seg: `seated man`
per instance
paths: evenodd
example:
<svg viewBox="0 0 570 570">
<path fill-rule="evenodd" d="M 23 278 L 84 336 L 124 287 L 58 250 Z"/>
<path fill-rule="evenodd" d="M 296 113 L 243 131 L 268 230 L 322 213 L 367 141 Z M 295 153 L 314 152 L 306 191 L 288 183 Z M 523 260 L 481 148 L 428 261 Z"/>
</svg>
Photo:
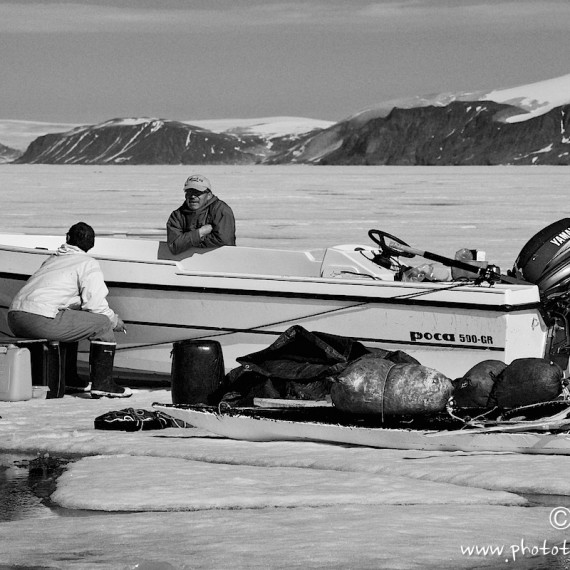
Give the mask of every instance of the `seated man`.
<svg viewBox="0 0 570 570">
<path fill-rule="evenodd" d="M 112 372 L 116 343 L 113 331 L 125 332 L 123 320 L 109 307 L 106 298 L 108 292 L 99 263 L 85 253 L 95 245 L 95 234 L 93 228 L 87 224 L 80 222 L 71 227 L 66 235 L 66 243 L 60 246 L 55 254 L 51 255 L 31 277 L 14 298 L 9 309 L 8 322 L 10 329 L 15 336 L 61 341 L 62 359 L 67 370 L 66 374 L 77 388 L 88 391 L 88 386 L 79 387 L 76 368 L 77 348 L 78 340 L 90 339 L 90 366 L 91 398 L 132 396 L 130 389 L 119 386 L 113 381 Z"/>
<path fill-rule="evenodd" d="M 167 222 L 167 242 L 171 253 L 178 254 L 192 248 L 213 248 L 223 246 L 235 246 L 236 242 L 235 231 L 235 219 L 231 208 L 212 193 L 210 181 L 205 177 L 197 174 L 189 177 L 184 184 L 185 202 L 176 210 L 172 212 Z"/>
</svg>

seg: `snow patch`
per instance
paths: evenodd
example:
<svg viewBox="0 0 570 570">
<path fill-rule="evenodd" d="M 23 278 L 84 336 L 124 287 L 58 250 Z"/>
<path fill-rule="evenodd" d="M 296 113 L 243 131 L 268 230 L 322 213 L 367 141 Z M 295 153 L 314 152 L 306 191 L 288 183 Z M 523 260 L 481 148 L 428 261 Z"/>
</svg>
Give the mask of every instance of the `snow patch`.
<svg viewBox="0 0 570 570">
<path fill-rule="evenodd" d="M 535 151 L 529 154 L 535 154 L 546 153 L 551 151 L 553 147 L 553 145 L 552 143 L 547 146 L 539 150 Z"/>
<path fill-rule="evenodd" d="M 563 76 L 526 85 L 505 89 L 492 91 L 486 94 L 483 99 L 511 105 L 519 107 L 525 111 L 524 113 L 510 117 L 505 121 L 510 123 L 521 122 L 546 113 L 556 107 L 570 103 L 570 74 Z"/>
<path fill-rule="evenodd" d="M 364 122 L 373 118 L 386 116 L 395 108 L 407 109 L 419 107 L 434 106 L 443 107 L 455 101 L 490 101 L 510 105 L 518 108 L 522 111 L 503 120 L 510 123 L 521 122 L 546 113 L 555 107 L 570 104 L 570 74 L 533 83 L 510 88 L 487 91 L 463 92 L 449 92 L 398 99 L 383 102 L 360 111 L 348 118 Z"/>
<path fill-rule="evenodd" d="M 184 121 L 184 123 L 201 127 L 212 131 L 218 133 L 226 132 L 234 134 L 244 134 L 257 135 L 270 138 L 281 136 L 293 135 L 300 135 L 316 129 L 324 129 L 332 126 L 335 122 L 299 117 L 270 117 L 266 118 L 236 119 Z"/>
</svg>

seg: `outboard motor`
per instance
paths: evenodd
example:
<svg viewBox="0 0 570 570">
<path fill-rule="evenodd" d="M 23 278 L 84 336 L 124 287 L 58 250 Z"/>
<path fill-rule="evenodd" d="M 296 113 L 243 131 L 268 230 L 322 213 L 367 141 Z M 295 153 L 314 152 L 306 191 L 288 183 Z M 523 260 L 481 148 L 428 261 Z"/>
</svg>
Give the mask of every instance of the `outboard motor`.
<svg viewBox="0 0 570 570">
<path fill-rule="evenodd" d="M 565 218 L 546 227 L 530 239 L 521 251 L 515 262 L 513 270 L 516 276 L 535 284 L 539 287 L 543 301 L 559 295 L 567 294 L 570 282 L 570 218 Z"/>
<path fill-rule="evenodd" d="M 512 275 L 537 285 L 539 289 L 546 323 L 551 328 L 549 354 L 552 359 L 561 365 L 563 369 L 567 368 L 570 351 L 570 218 L 564 218 L 546 227 L 531 238 L 522 249 L 515 262 Z"/>
</svg>

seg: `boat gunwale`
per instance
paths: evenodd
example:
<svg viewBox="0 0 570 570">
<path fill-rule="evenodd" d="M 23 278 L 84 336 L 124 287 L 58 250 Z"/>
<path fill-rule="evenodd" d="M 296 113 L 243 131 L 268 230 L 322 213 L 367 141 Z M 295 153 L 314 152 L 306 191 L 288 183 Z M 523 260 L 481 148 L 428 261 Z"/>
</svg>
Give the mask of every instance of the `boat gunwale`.
<svg viewBox="0 0 570 570">
<path fill-rule="evenodd" d="M 283 275 L 255 273 L 214 271 L 216 270 L 194 270 L 186 268 L 181 262 L 192 257 L 191 256 L 179 260 L 171 259 L 142 259 L 122 257 L 107 254 L 89 253 L 94 259 L 120 263 L 130 263 L 176 267 L 175 275 L 188 276 L 255 280 L 309 282 L 360 286 L 369 287 L 395 287 L 412 290 L 436 292 L 450 288 L 464 292 L 483 291 L 493 294 L 501 294 L 505 291 L 512 290 L 521 290 L 537 287 L 533 284 L 517 284 L 495 283 L 490 287 L 482 287 L 471 282 L 460 281 L 409 282 L 388 280 L 383 280 L 372 274 L 360 273 L 361 278 L 351 279 L 343 277 L 335 278 L 316 276 L 305 276 L 290 274 L 281 274 Z M 21 253 L 29 253 L 37 255 L 50 255 L 55 253 L 56 249 L 37 247 L 28 247 L 2 244 L 0 241 L 0 251 L 13 251 Z M 150 243 L 159 243 L 159 240 L 138 240 Z M 16 235 L 14 234 L 0 234 L 1 241 L 2 235 Z M 119 242 L 123 239 L 114 238 Z M 27 236 L 31 234 L 21 234 Z"/>
<path fill-rule="evenodd" d="M 460 300 L 441 300 L 426 298 L 428 296 L 436 296 L 451 289 L 458 294 L 478 294 L 490 299 L 497 295 L 504 296 L 510 291 L 514 292 L 533 288 L 537 289 L 536 285 L 524 285 L 494 284 L 488 287 L 483 287 L 472 282 L 451 281 L 441 282 L 401 282 L 377 279 L 372 275 L 363 273 L 362 276 L 371 279 L 355 279 L 263 274 L 243 273 L 227 273 L 220 271 L 188 270 L 178 260 L 158 259 L 139 259 L 93 254 L 94 259 L 110 263 L 146 265 L 175 268 L 172 275 L 183 279 L 195 277 L 199 279 L 257 282 L 258 288 L 223 287 L 217 284 L 193 284 L 121 281 L 109 277 L 105 279 L 108 286 L 123 289 L 130 288 L 163 291 L 185 291 L 218 294 L 297 298 L 305 298 L 381 304 L 389 304 L 460 308 L 475 310 L 510 313 L 537 309 L 541 307 L 540 299 L 533 301 L 524 301 L 519 304 L 507 303 L 498 304 L 475 302 Z M 335 287 L 337 291 L 314 291 L 276 290 L 264 287 L 267 281 L 272 284 L 282 283 L 321 285 Z M 51 255 L 55 250 L 37 247 L 9 246 L 0 243 L 0 251 L 36 255 Z M 397 289 L 392 296 L 381 297 L 364 293 L 360 294 L 354 289 L 380 289 L 390 294 L 389 288 Z M 29 274 L 10 272 L 0 272 L 0 277 L 22 280 L 29 278 Z M 157 243 L 156 240 L 146 240 L 150 243 Z"/>
<path fill-rule="evenodd" d="M 364 305 L 402 305 L 424 307 L 432 307 L 487 312 L 511 314 L 525 312 L 540 309 L 540 302 L 530 302 L 519 305 L 505 304 L 494 305 L 459 301 L 440 301 L 406 298 L 402 299 L 385 297 L 385 298 L 334 293 L 329 294 L 323 293 L 318 294 L 306 292 L 257 290 L 228 288 L 182 285 L 161 285 L 146 283 L 115 282 L 110 280 L 106 280 L 108 289 L 131 289 L 165 291 L 182 292 L 194 292 L 202 294 L 218 295 L 222 294 L 236 296 L 300 299 L 362 303 Z M 26 281 L 31 275 L 0 272 L 0 279 L 11 279 L 19 281 Z"/>
<path fill-rule="evenodd" d="M 200 285 L 166 284 L 131 282 L 123 281 L 119 282 L 107 279 L 106 284 L 109 290 L 116 289 L 131 289 L 181 292 L 193 292 L 201 294 L 259 297 L 295 299 L 304 299 L 360 303 L 364 305 L 405 305 L 409 306 L 447 308 L 455 310 L 459 309 L 463 310 L 511 314 L 541 309 L 541 302 L 527 302 L 519 305 L 507 304 L 499 304 L 495 305 L 461 301 L 442 301 L 419 298 L 380 297 L 364 295 L 356 295 L 348 293 L 323 293 L 259 289 L 242 289 Z M 18 281 L 26 281 L 31 275 L 11 272 L 0 272 L 0 279 L 10 279 Z"/>
</svg>

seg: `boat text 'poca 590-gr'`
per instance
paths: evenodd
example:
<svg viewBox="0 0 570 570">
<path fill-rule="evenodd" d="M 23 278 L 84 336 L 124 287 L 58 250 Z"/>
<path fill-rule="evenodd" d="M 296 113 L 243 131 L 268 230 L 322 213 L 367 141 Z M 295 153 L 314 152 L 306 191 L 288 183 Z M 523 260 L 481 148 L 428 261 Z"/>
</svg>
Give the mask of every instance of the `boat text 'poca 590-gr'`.
<svg viewBox="0 0 570 570">
<path fill-rule="evenodd" d="M 226 368 L 234 368 L 236 358 L 267 347 L 290 326 L 300 324 L 306 329 L 351 337 L 370 347 L 405 351 L 423 364 L 453 378 L 460 377 L 476 363 L 492 358 L 508 362 L 525 357 L 553 357 L 567 366 L 568 283 L 570 279 L 570 218 L 553 223 L 531 239 L 520 254 L 510 275 L 504 275 L 492 266 L 484 268 L 410 248 L 406 243 L 384 232 L 371 229 L 374 246 L 347 245 L 307 251 L 296 251 L 241 247 L 224 247 L 212 250 L 195 250 L 173 257 L 163 241 L 99 237 L 89 254 L 99 260 L 109 290 L 108 303 L 123 318 L 129 334 L 117 334 L 118 348 L 115 363 L 119 377 L 170 374 L 172 342 L 185 339 L 212 339 L 221 342 Z M 33 235 L 0 235 L 0 328 L 7 333 L 6 314 L 12 298 L 44 260 L 64 241 L 61 236 Z M 417 255 L 463 270 L 470 269 L 469 279 L 446 281 L 402 281 L 409 258 Z"/>
</svg>

